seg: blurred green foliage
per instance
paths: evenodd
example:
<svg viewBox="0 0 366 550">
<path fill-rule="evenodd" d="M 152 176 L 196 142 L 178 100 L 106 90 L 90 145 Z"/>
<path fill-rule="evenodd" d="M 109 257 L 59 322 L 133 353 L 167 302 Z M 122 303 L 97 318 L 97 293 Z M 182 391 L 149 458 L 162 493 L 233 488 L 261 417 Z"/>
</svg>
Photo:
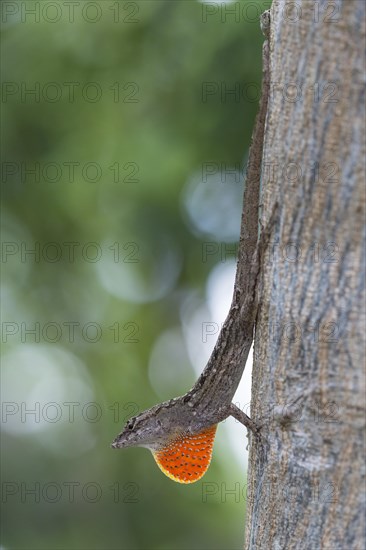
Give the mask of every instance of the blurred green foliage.
<svg viewBox="0 0 366 550">
<path fill-rule="evenodd" d="M 130 2 L 104 0 L 100 2 L 2 2 L 2 325 L 3 331 L 2 542 L 3 549 L 229 549 L 242 547 L 245 506 L 245 477 L 224 435 L 206 477 L 194 485 L 178 485 L 162 475 L 146 449 L 113 450 L 108 446 L 129 416 L 164 399 L 186 392 L 197 378 L 183 322 L 207 301 L 206 280 L 223 258 L 217 253 L 203 256 L 207 242 L 235 244 L 239 227 L 243 177 L 229 184 L 229 168 L 241 172 L 250 141 L 259 92 L 262 39 L 257 18 L 269 2 L 201 3 L 195 0 L 154 0 Z M 214 171 L 220 167 L 212 188 L 203 170 Z"/>
</svg>

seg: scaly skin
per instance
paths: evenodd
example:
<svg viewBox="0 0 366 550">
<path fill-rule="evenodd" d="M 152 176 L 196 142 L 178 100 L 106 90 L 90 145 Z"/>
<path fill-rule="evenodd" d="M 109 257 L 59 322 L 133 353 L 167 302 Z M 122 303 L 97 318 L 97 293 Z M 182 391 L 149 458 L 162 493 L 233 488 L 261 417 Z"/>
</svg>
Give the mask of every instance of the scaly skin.
<svg viewBox="0 0 366 550">
<path fill-rule="evenodd" d="M 130 419 L 112 444 L 112 448 L 123 448 L 135 446 L 146 447 L 151 450 L 159 466 L 170 478 L 182 483 L 191 483 L 202 477 L 209 465 L 212 452 L 213 440 L 217 424 L 232 415 L 259 437 L 259 429 L 255 423 L 231 402 L 241 378 L 252 342 L 257 307 L 256 292 L 256 284 L 260 266 L 261 252 L 268 236 L 265 231 L 258 244 L 260 185 L 264 132 L 269 92 L 269 30 L 270 14 L 268 10 L 262 14 L 261 23 L 262 30 L 267 38 L 263 46 L 263 71 L 262 94 L 251 145 L 247 170 L 237 270 L 233 298 L 229 312 L 209 361 L 193 388 L 184 395 L 157 405 Z"/>
</svg>

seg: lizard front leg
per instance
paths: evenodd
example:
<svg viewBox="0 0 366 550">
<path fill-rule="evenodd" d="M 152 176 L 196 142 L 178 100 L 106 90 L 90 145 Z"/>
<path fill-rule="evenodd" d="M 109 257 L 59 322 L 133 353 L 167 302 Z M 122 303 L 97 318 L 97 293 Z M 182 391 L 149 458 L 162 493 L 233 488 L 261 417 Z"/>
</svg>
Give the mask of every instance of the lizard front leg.
<svg viewBox="0 0 366 550">
<path fill-rule="evenodd" d="M 247 429 L 251 430 L 253 434 L 257 437 L 260 437 L 260 427 L 249 417 L 235 405 L 232 402 L 229 409 L 231 417 L 232 416 L 244 425 Z"/>
</svg>

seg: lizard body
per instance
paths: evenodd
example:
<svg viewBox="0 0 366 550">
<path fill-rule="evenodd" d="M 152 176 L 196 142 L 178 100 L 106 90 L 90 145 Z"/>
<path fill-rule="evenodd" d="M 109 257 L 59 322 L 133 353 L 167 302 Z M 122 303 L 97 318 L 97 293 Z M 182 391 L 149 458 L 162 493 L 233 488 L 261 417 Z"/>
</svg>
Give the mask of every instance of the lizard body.
<svg viewBox="0 0 366 550">
<path fill-rule="evenodd" d="M 146 447 L 150 449 L 160 469 L 173 480 L 183 483 L 190 483 L 199 480 L 207 469 L 210 463 L 217 424 L 231 415 L 240 421 L 256 435 L 260 432 L 252 420 L 233 404 L 232 400 L 242 375 L 252 342 L 256 312 L 256 284 L 260 266 L 261 244 L 258 240 L 260 183 L 264 133 L 269 93 L 269 37 L 270 13 L 268 9 L 261 17 L 261 28 L 266 37 L 263 47 L 263 70 L 262 93 L 248 160 L 237 268 L 232 304 L 208 363 L 193 388 L 184 395 L 159 404 L 130 419 L 112 444 L 112 448 L 124 448 L 134 446 Z"/>
</svg>

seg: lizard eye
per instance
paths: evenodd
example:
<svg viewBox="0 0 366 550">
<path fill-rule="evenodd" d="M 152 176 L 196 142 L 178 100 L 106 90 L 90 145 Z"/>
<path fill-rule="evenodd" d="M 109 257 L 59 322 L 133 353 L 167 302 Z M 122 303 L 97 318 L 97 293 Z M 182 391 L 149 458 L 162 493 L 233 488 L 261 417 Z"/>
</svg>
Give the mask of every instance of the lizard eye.
<svg viewBox="0 0 366 550">
<path fill-rule="evenodd" d="M 127 428 L 131 430 L 132 429 L 133 429 L 135 423 L 135 419 L 131 419 L 127 424 Z"/>
</svg>

